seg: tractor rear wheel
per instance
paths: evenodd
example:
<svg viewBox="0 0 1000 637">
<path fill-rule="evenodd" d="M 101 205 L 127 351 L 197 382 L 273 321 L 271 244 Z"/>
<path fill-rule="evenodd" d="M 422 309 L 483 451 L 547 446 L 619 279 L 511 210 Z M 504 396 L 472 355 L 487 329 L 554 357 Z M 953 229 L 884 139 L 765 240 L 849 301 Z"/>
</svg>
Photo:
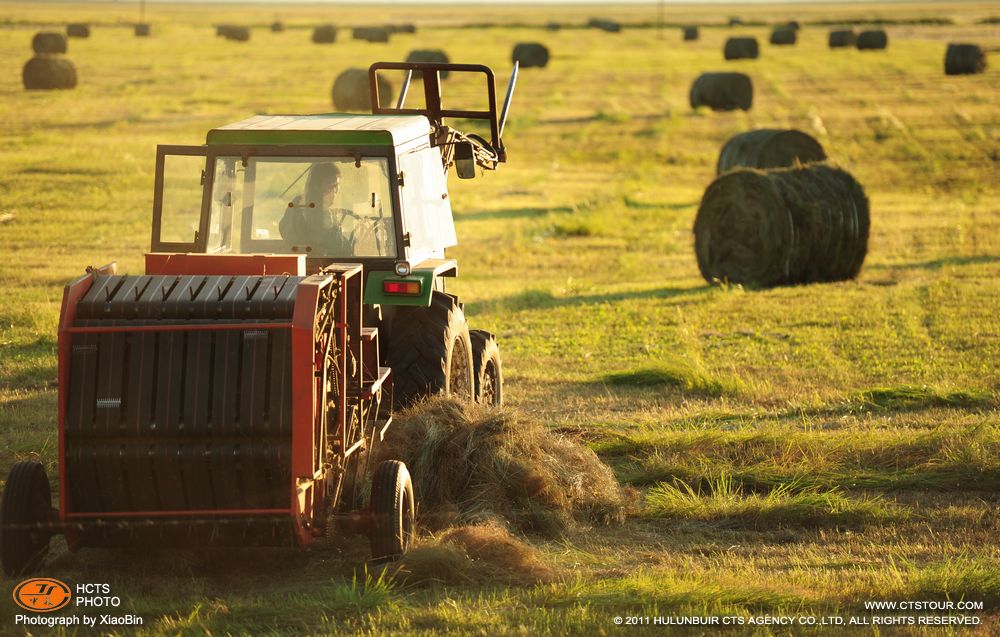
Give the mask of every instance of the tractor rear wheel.
<svg viewBox="0 0 1000 637">
<path fill-rule="evenodd" d="M 399 461 L 392 460 L 380 462 L 373 476 L 371 495 L 371 515 L 370 538 L 372 555 L 375 560 L 382 560 L 398 558 L 407 552 L 412 545 L 415 525 L 414 493 L 411 479 L 405 464 Z"/>
<path fill-rule="evenodd" d="M 493 334 L 484 330 L 470 330 L 470 336 L 472 344 L 475 391 L 475 400 L 481 404 L 502 407 L 503 390 L 502 385 L 502 368 L 499 347 Z"/>
<path fill-rule="evenodd" d="M 472 348 L 467 321 L 456 297 L 434 290 L 430 307 L 399 307 L 393 319 L 385 357 L 392 370 L 394 402 L 397 407 L 406 406 L 425 396 L 437 393 L 471 399 L 474 391 L 472 356 Z"/>
<path fill-rule="evenodd" d="M 36 568 L 48 551 L 52 532 L 47 526 L 52 514 L 50 485 L 44 467 L 36 461 L 20 461 L 13 466 L 9 474 L 0 504 L 1 519 L 0 524 L 0 559 L 4 571 L 9 577 L 28 572 Z"/>
</svg>

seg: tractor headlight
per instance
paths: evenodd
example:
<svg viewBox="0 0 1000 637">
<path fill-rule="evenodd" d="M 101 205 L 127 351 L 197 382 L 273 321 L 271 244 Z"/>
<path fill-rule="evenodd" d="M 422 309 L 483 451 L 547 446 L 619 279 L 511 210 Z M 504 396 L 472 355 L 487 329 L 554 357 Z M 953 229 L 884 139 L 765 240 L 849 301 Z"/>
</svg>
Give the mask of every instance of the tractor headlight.
<svg viewBox="0 0 1000 637">
<path fill-rule="evenodd" d="M 410 264 L 406 261 L 400 261 L 395 264 L 394 270 L 396 275 L 402 277 L 408 276 L 411 272 Z"/>
</svg>

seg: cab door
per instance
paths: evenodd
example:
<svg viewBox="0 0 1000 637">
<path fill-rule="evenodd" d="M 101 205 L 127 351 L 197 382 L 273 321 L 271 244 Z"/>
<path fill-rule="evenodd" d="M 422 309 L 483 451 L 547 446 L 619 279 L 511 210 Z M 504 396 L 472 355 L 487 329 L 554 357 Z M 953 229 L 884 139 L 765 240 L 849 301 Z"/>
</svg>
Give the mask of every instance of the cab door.
<svg viewBox="0 0 1000 637">
<path fill-rule="evenodd" d="M 158 145 L 157 150 L 151 245 L 152 252 L 184 253 L 189 252 L 201 253 L 205 251 L 208 228 L 208 216 L 206 190 L 206 161 L 208 150 L 206 146 L 188 146 Z"/>
</svg>

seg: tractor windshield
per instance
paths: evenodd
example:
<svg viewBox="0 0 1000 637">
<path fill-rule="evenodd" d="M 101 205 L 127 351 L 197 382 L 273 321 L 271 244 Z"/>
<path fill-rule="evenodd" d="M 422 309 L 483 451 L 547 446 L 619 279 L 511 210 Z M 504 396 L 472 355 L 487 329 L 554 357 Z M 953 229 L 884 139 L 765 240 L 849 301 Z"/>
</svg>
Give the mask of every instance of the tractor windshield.
<svg viewBox="0 0 1000 637">
<path fill-rule="evenodd" d="M 239 157 L 216 157 L 209 223 L 208 252 L 215 252 L 307 254 L 311 257 L 397 257 L 396 235 L 390 191 L 388 158 L 382 157 L 353 158 L 331 157 L 250 157 L 245 161 Z"/>
</svg>

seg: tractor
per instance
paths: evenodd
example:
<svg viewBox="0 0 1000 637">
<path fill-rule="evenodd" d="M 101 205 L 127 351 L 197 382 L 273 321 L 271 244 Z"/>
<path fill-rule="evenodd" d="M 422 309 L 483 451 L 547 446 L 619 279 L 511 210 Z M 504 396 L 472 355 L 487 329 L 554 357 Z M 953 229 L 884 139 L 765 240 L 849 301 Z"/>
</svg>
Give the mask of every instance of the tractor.
<svg viewBox="0 0 1000 637">
<path fill-rule="evenodd" d="M 64 288 L 58 332 L 58 508 L 53 508 L 49 480 L 41 463 L 23 460 L 12 467 L 3 493 L 0 544 L 3 570 L 11 576 L 37 568 L 54 534 L 65 534 L 68 547 L 197 546 L 308 546 L 340 523 L 368 530 L 373 558 L 381 560 L 402 556 L 412 543 L 416 505 L 408 468 L 399 460 L 374 461 L 376 448 L 392 433 L 393 410 L 437 392 L 499 406 L 503 393 L 500 353 L 493 334 L 469 328 L 459 299 L 446 291 L 445 278 L 457 276 L 457 262 L 444 254 L 457 241 L 446 181 L 451 166 L 465 180 L 508 159 L 501 137 L 517 75 L 516 64 L 499 115 L 493 71 L 483 65 L 380 62 L 369 67 L 372 114 L 261 115 L 209 131 L 206 145 L 157 147 L 151 245 L 142 275 L 119 275 L 115 264 L 94 268 Z M 449 72 L 485 80 L 488 109 L 446 109 L 442 104 L 440 76 Z M 406 73 L 396 105 L 379 103 L 378 72 Z M 405 102 L 412 77 L 422 76 L 424 106 L 408 109 Z M 486 136 L 458 131 L 445 123 L 454 118 L 477 124 Z"/>
</svg>

